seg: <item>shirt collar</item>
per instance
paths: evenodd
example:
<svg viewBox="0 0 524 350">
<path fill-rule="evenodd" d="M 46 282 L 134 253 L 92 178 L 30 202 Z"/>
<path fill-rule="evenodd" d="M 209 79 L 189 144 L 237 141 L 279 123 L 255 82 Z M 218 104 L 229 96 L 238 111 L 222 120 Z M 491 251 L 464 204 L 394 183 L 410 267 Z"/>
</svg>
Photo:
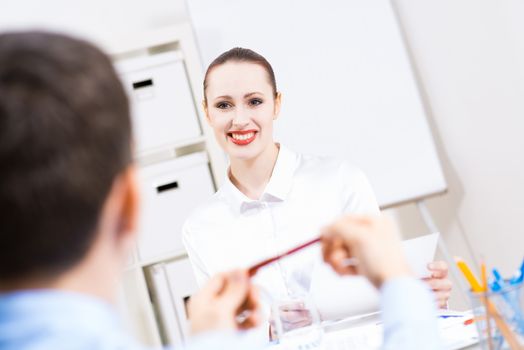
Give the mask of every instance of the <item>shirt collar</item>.
<svg viewBox="0 0 524 350">
<path fill-rule="evenodd" d="M 269 195 L 281 201 L 285 200 L 291 189 L 293 182 L 293 178 L 298 162 L 298 156 L 299 155 L 280 144 L 280 149 L 272 175 L 263 195 Z"/>
<path fill-rule="evenodd" d="M 293 180 L 293 176 L 299 160 L 299 155 L 282 145 L 279 145 L 279 151 L 275 165 L 269 182 L 259 200 L 254 200 L 249 198 L 238 189 L 231 181 L 229 177 L 229 169 L 226 175 L 223 187 L 221 191 L 232 207 L 240 213 L 252 208 L 258 207 L 261 202 L 279 202 L 285 200 L 291 189 Z"/>
</svg>

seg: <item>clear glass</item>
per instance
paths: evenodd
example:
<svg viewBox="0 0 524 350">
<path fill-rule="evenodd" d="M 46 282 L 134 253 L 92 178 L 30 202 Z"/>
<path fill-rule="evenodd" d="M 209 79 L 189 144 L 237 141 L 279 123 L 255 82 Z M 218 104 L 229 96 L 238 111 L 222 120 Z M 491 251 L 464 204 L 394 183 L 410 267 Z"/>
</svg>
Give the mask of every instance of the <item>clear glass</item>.
<svg viewBox="0 0 524 350">
<path fill-rule="evenodd" d="M 319 312 L 307 290 L 299 284 L 289 280 L 288 283 L 290 293 L 286 296 L 273 301 L 271 305 L 271 323 L 274 330 L 274 335 L 283 349 L 295 349 L 302 350 L 323 349 L 322 338 L 323 340 L 323 329 L 321 325 Z"/>
<path fill-rule="evenodd" d="M 470 293 L 470 297 L 477 327 L 479 334 L 479 344 L 482 349 L 489 350 L 511 349 L 508 339 L 508 333 L 521 349 L 524 345 L 524 288 L 522 283 L 515 285 L 510 285 L 508 281 L 506 286 L 501 291 L 485 293 Z M 490 311 L 489 320 L 486 311 L 487 307 Z M 497 321 L 494 312 L 501 316 Z"/>
</svg>

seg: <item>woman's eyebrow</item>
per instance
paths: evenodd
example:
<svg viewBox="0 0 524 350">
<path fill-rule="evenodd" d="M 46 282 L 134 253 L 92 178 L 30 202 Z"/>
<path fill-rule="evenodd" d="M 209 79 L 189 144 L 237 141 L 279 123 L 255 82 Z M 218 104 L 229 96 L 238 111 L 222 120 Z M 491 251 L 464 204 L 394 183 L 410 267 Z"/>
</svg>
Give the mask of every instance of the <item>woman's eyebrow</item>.
<svg viewBox="0 0 524 350">
<path fill-rule="evenodd" d="M 244 98 L 247 98 L 253 95 L 258 94 L 263 95 L 263 93 L 262 92 L 254 91 L 256 92 L 251 92 L 247 94 L 244 95 Z"/>
<path fill-rule="evenodd" d="M 215 101 L 219 99 L 232 99 L 232 97 L 228 95 L 224 95 L 216 97 L 213 100 Z"/>
<path fill-rule="evenodd" d="M 223 95 L 213 98 L 213 102 L 214 101 L 222 99 L 227 99 L 231 100 L 233 98 L 229 95 Z M 244 98 L 248 98 L 254 95 L 260 94 L 258 95 L 265 95 L 261 92 L 255 91 L 256 92 L 251 92 L 244 95 Z"/>
</svg>

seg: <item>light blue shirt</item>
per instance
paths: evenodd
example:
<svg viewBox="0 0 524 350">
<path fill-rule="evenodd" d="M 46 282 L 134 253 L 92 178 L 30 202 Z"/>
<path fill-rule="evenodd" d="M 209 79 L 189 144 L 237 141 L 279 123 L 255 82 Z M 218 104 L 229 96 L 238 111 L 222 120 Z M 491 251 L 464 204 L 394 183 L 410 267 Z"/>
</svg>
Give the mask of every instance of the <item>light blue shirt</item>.
<svg viewBox="0 0 524 350">
<path fill-rule="evenodd" d="M 127 334 L 113 306 L 96 298 L 81 294 L 49 290 L 34 290 L 0 295 L 0 350 L 45 350 L 49 349 L 84 350 L 146 350 Z M 381 304 L 384 327 L 384 349 L 422 350 L 442 349 L 439 339 L 435 309 L 435 303 L 430 292 L 425 284 L 412 278 L 400 278 L 385 283 L 381 289 Z M 253 343 L 253 338 L 232 331 L 207 333 L 192 339 L 186 350 L 222 349 L 234 350 L 263 348 Z"/>
<path fill-rule="evenodd" d="M 381 288 L 381 306 L 384 335 L 383 350 L 399 349 L 406 350 L 435 350 L 443 348 L 440 340 L 437 323 L 436 308 L 436 303 L 434 297 L 426 284 L 419 280 L 408 277 L 403 278 L 396 278 L 385 283 Z"/>
<path fill-rule="evenodd" d="M 0 350 L 7 350 L 143 350 L 147 349 L 136 342 L 125 330 L 113 306 L 99 299 L 82 294 L 50 290 L 35 290 L 33 291 L 24 291 L 0 295 Z M 256 349 L 249 337 L 230 331 L 203 334 L 192 339 L 186 350 L 223 349 L 239 350 L 250 349 Z"/>
</svg>

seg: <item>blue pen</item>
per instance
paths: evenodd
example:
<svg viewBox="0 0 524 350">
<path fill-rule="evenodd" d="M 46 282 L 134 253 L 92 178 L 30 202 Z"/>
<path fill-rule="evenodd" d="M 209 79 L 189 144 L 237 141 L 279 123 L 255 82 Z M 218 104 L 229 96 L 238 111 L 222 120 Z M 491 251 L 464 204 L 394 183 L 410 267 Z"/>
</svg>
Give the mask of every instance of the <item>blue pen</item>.
<svg viewBox="0 0 524 350">
<path fill-rule="evenodd" d="M 492 272 L 494 277 L 494 281 L 490 284 L 490 288 L 493 292 L 497 292 L 501 290 L 502 290 L 505 285 L 505 281 L 504 280 L 497 269 L 495 268 L 493 268 Z"/>
<path fill-rule="evenodd" d="M 439 315 L 438 318 L 444 319 L 451 318 L 455 318 L 464 317 L 463 315 Z"/>
<path fill-rule="evenodd" d="M 494 277 L 494 281 L 490 285 L 491 290 L 496 293 L 500 292 L 502 295 L 502 297 L 513 311 L 513 315 L 508 315 L 511 319 L 512 322 L 516 323 L 520 334 L 524 334 L 524 318 L 520 309 L 518 297 L 518 290 L 512 290 L 512 287 L 517 285 L 522 282 L 518 282 L 523 275 L 524 265 L 521 265 L 521 269 L 519 275 L 509 280 L 504 280 L 499 272 L 495 267 L 492 271 Z"/>
<path fill-rule="evenodd" d="M 493 272 L 494 278 L 495 276 L 496 281 L 503 281 L 503 279 L 499 272 L 495 267 L 492 272 Z"/>
<path fill-rule="evenodd" d="M 510 284 L 514 285 L 517 284 L 522 283 L 524 280 L 524 259 L 520 267 L 515 276 L 510 280 Z"/>
</svg>

